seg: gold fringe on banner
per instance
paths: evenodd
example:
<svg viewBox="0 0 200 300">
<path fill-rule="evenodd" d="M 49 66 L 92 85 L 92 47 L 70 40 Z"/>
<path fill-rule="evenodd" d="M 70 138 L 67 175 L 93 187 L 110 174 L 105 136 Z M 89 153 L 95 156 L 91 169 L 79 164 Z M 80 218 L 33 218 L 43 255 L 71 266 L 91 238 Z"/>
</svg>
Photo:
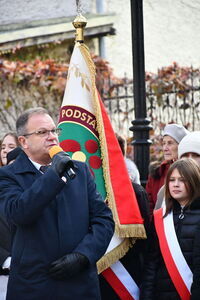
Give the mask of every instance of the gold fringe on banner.
<svg viewBox="0 0 200 300">
<path fill-rule="evenodd" d="M 98 274 L 99 274 L 105 270 L 121 258 L 128 252 L 129 248 L 130 248 L 135 244 L 136 240 L 137 239 L 124 239 L 124 241 L 118 246 L 112 250 L 108 253 L 105 254 L 97 263 Z"/>
</svg>

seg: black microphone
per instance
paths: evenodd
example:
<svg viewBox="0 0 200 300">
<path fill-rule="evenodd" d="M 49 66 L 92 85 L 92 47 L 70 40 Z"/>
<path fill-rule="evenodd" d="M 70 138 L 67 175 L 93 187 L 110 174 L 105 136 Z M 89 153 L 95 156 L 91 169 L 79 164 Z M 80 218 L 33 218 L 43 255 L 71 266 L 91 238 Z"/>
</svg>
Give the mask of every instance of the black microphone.
<svg viewBox="0 0 200 300">
<path fill-rule="evenodd" d="M 68 160 L 66 166 L 66 172 L 68 176 L 70 179 L 74 179 L 76 176 L 76 175 L 73 169 L 74 168 L 74 164 L 69 155 L 65 152 L 63 150 L 60 146 L 54 145 L 56 146 L 51 147 L 49 151 L 49 154 L 51 158 L 51 160 L 54 156 L 55 155 L 61 152 L 65 153 L 66 154 L 65 158 Z"/>
</svg>

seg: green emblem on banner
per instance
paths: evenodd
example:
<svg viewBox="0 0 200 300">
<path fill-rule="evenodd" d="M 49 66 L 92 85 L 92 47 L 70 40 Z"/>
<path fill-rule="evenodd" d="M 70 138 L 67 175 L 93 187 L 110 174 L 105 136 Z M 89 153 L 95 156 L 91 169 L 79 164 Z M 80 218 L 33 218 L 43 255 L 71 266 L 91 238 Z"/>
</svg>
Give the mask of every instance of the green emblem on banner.
<svg viewBox="0 0 200 300">
<path fill-rule="evenodd" d="M 72 159 L 86 162 L 88 165 L 94 177 L 95 181 L 97 185 L 97 189 L 105 200 L 106 194 L 102 165 L 101 155 L 98 138 L 87 128 L 81 124 L 78 124 L 70 122 L 64 122 L 59 124 L 59 127 L 62 128 L 62 133 L 60 137 L 59 136 L 60 145 L 63 149 L 65 151 L 69 154 Z"/>
</svg>

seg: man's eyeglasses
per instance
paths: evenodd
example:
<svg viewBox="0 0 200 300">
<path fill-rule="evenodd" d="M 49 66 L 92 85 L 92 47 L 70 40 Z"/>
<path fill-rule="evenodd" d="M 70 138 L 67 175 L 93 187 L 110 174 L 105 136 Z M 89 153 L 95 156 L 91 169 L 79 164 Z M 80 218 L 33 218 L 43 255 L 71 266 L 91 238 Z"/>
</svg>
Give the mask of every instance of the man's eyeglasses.
<svg viewBox="0 0 200 300">
<path fill-rule="evenodd" d="M 59 136 L 61 133 L 62 129 L 60 128 L 54 128 L 56 129 L 48 130 L 44 129 L 38 130 L 34 132 L 25 134 L 22 136 L 29 136 L 34 134 L 40 137 L 44 137 L 49 136 L 50 133 L 56 136 Z"/>
</svg>

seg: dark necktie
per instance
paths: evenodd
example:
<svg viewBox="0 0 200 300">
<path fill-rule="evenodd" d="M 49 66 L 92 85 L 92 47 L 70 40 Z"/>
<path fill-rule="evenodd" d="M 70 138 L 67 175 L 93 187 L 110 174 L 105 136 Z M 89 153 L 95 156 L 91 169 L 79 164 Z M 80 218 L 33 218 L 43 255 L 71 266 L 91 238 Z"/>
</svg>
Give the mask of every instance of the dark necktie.
<svg viewBox="0 0 200 300">
<path fill-rule="evenodd" d="M 40 171 L 43 173 L 45 173 L 49 167 L 48 165 L 46 166 L 42 166 L 40 167 Z"/>
</svg>

